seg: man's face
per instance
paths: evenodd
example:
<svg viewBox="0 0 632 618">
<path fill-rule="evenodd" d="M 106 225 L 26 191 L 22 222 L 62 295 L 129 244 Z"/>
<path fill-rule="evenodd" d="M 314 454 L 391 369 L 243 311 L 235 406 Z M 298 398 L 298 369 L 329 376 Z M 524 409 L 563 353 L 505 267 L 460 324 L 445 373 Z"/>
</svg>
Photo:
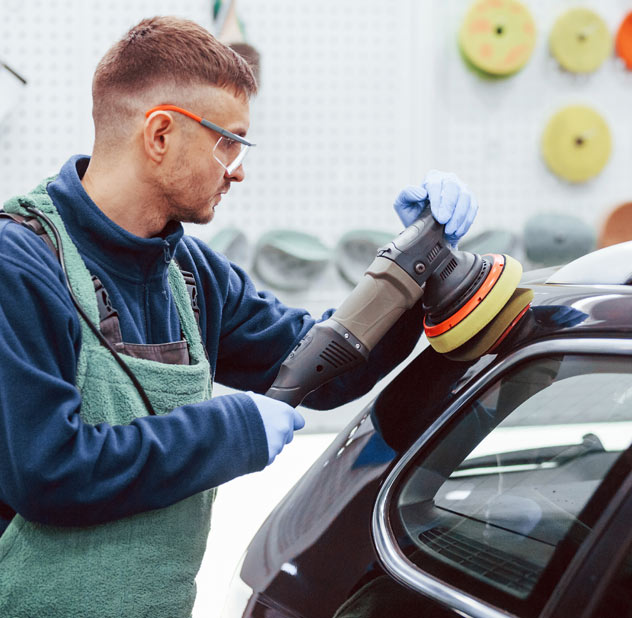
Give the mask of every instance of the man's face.
<svg viewBox="0 0 632 618">
<path fill-rule="evenodd" d="M 168 220 L 205 224 L 212 220 L 215 208 L 230 187 L 232 182 L 241 182 L 245 176 L 243 166 L 238 167 L 235 171 L 229 174 L 213 155 L 213 151 L 221 135 L 183 115 L 178 121 L 181 128 L 181 133 L 177 148 L 171 153 L 172 158 L 169 172 L 163 180 L 163 191 L 166 203 Z M 249 125 L 249 105 L 246 96 L 236 96 L 232 91 L 220 88 L 208 88 L 199 100 L 205 101 L 188 110 L 233 133 L 245 138 Z"/>
</svg>

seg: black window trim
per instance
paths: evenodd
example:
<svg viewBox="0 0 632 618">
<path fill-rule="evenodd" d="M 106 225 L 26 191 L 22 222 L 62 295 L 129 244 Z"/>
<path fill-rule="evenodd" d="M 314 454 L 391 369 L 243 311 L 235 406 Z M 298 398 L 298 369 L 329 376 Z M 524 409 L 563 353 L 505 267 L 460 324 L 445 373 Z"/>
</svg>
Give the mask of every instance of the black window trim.
<svg viewBox="0 0 632 618">
<path fill-rule="evenodd" d="M 409 463 L 437 432 L 478 393 L 493 383 L 498 377 L 517 365 L 525 361 L 555 354 L 591 354 L 609 356 L 632 356 L 632 339 L 603 338 L 587 339 L 576 339 L 558 338 L 538 342 L 516 351 L 493 366 L 462 392 L 416 441 L 395 465 L 378 493 L 372 516 L 372 532 L 377 554 L 386 571 L 400 583 L 451 608 L 474 618 L 506 618 L 511 614 L 470 595 L 422 571 L 407 559 L 394 540 L 394 535 L 388 519 L 388 511 L 397 480 Z"/>
<path fill-rule="evenodd" d="M 632 548 L 632 535 L 629 524 L 632 511 L 632 472 L 630 472 L 622 483 L 596 523 L 593 531 L 587 540 L 583 543 L 567 568 L 554 592 L 541 613 L 542 618 L 551 618 L 555 616 L 574 615 L 580 618 L 587 618 L 592 616 L 621 564 Z M 595 573 L 600 573 L 600 580 L 596 585 L 593 578 Z"/>
</svg>

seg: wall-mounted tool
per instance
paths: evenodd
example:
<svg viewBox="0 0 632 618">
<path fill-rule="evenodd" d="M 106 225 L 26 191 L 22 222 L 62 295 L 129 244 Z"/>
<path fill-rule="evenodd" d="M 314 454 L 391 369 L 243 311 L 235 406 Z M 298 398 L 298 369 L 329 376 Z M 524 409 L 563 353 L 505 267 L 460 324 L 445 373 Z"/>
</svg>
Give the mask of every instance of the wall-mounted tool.
<svg viewBox="0 0 632 618">
<path fill-rule="evenodd" d="M 7 63 L 0 59 L 0 92 L 2 95 L 0 98 L 0 123 L 5 116 L 16 106 L 23 89 L 27 84 L 27 80 L 19 73 Z"/>
</svg>

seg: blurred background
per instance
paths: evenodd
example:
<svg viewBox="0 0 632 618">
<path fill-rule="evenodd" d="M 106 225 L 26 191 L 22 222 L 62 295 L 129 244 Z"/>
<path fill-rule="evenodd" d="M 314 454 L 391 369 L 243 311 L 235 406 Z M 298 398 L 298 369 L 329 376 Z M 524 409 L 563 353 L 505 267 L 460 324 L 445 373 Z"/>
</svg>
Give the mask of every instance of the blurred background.
<svg viewBox="0 0 632 618">
<path fill-rule="evenodd" d="M 476 194 L 481 210 L 462 248 L 511 253 L 529 269 L 560 264 L 600 247 L 632 238 L 632 3 L 624 1 L 515 0 L 319 0 L 240 0 L 236 2 L 205 0 L 0 0 L 0 195 L 4 199 L 34 187 L 42 177 L 56 173 L 70 155 L 92 151 L 91 78 L 98 61 L 110 45 L 143 17 L 172 14 L 193 19 L 228 43 L 248 42 L 259 57 L 260 92 L 251 104 L 251 139 L 257 144 L 245 162 L 246 180 L 223 199 L 210 226 L 187 225 L 187 229 L 252 273 L 260 287 L 269 288 L 288 304 L 306 307 L 316 315 L 339 303 L 349 292 L 379 247 L 402 228 L 391 206 L 403 186 L 420 183 L 430 168 L 455 172 Z M 235 565 L 235 538 L 245 543 L 267 511 L 359 407 L 315 414 L 308 411 L 308 431 L 321 437 L 315 442 L 294 444 L 280 456 L 276 469 L 291 472 L 273 480 L 274 491 L 255 493 L 258 480 L 237 479 L 217 501 L 218 516 L 210 544 L 225 562 L 204 567 L 204 582 L 225 579 Z M 205 585 L 197 615 L 215 615 L 208 607 L 220 592 Z M 251 512 L 250 524 L 238 523 L 238 535 L 228 528 L 242 510 Z M 242 509 L 235 501 L 246 495 L 251 501 Z"/>
<path fill-rule="evenodd" d="M 511 0 L 400 0 L 391 3 L 372 0 L 240 0 L 232 3 L 213 0 L 113 0 L 107 3 L 74 0 L 1 0 L 0 41 L 0 194 L 4 197 L 32 188 L 43 176 L 54 173 L 71 154 L 91 152 L 92 135 L 90 78 L 100 57 L 129 27 L 147 15 L 174 14 L 193 19 L 224 39 L 244 39 L 260 53 L 260 93 L 252 102 L 250 136 L 257 144 L 246 160 L 246 182 L 233 186 L 208 227 L 190 226 L 187 231 L 210 242 L 255 274 L 284 300 L 319 312 L 343 299 L 378 242 L 401 229 L 391 204 L 404 185 L 419 183 L 431 167 L 454 172 L 477 194 L 481 210 L 468 238 L 493 231 L 495 244 L 508 244 L 513 254 L 535 267 L 596 247 L 600 230 L 611 211 L 632 200 L 632 75 L 624 57 L 632 44 L 615 45 L 632 5 L 622 0 L 577 3 L 567 0 L 528 0 L 519 5 Z M 518 24 L 507 20 L 504 33 L 478 31 L 472 12 L 477 3 L 482 19 L 510 18 L 516 4 L 524 9 Z M 550 163 L 543 154 L 544 135 L 555 115 L 571 106 L 587 108 L 589 117 L 567 116 L 549 134 Z M 563 243 L 565 233 L 569 251 L 546 256 L 546 247 L 537 247 L 531 257 L 524 252 L 525 229 L 533 241 Z M 512 66 L 493 65 L 496 45 L 502 52 L 514 43 L 529 48 Z M 580 170 L 581 180 L 571 180 L 574 154 L 594 169 Z M 572 139 L 576 153 L 555 146 L 555 140 Z M 594 14 L 588 21 L 570 13 L 579 7 Z M 554 32 L 557 21 L 567 19 L 567 31 Z M 530 21 L 532 32 L 525 41 L 522 31 Z M 556 40 L 561 41 L 562 51 L 553 52 Z M 564 60 L 564 42 L 572 59 Z"/>
</svg>

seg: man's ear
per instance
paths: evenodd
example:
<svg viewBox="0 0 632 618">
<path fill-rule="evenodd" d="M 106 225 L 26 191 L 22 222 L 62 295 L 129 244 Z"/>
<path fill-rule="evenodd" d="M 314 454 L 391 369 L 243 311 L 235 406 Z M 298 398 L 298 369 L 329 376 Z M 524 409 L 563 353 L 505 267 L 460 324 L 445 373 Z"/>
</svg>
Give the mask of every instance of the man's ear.
<svg viewBox="0 0 632 618">
<path fill-rule="evenodd" d="M 143 135 L 144 149 L 148 157 L 156 163 L 161 163 L 165 156 L 170 145 L 170 140 L 175 124 L 173 117 L 168 111 L 155 111 L 146 118 L 143 129 Z"/>
</svg>

